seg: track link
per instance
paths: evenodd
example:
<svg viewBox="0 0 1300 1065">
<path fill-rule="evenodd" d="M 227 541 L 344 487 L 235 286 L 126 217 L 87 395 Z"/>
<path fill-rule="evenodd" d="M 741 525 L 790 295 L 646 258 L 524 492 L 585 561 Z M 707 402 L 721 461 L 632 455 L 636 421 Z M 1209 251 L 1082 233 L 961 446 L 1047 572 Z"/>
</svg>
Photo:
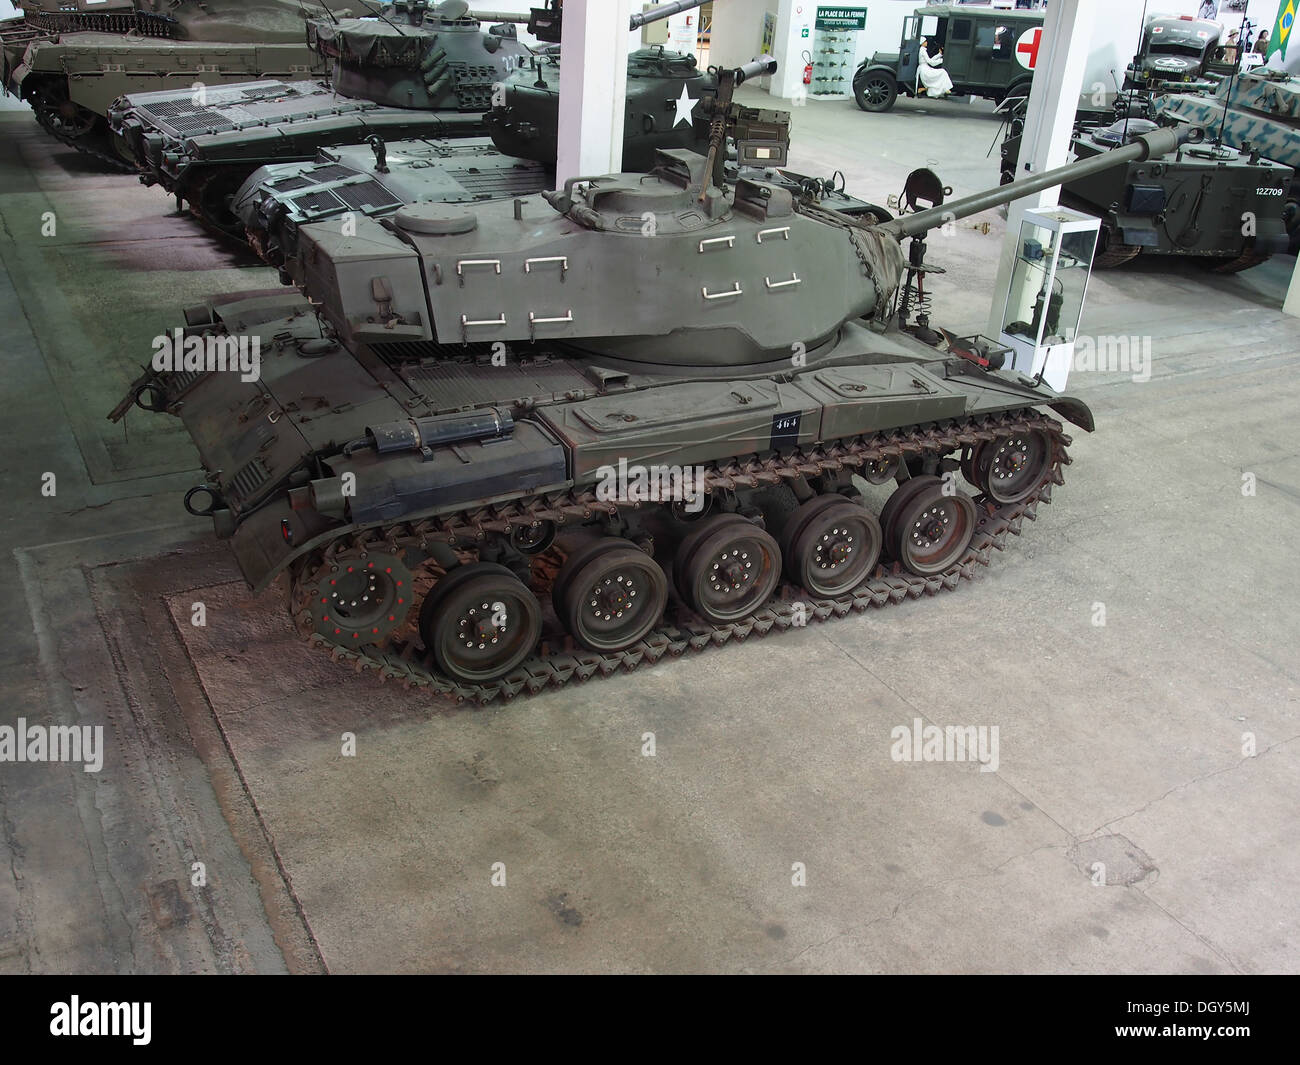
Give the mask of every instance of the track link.
<svg viewBox="0 0 1300 1065">
<path fill-rule="evenodd" d="M 1049 470 L 1036 492 L 1019 503 L 999 505 L 983 496 L 977 497 L 977 529 L 964 556 L 940 576 L 919 577 L 892 563 L 879 565 L 874 575 L 850 593 L 834 598 L 816 597 L 785 583 L 763 609 L 737 622 L 720 625 L 705 622 L 673 599 L 663 624 L 633 647 L 614 653 L 595 653 L 575 645 L 568 636 L 544 633 L 537 652 L 505 677 L 485 684 L 463 684 L 438 673 L 416 635 L 395 638 L 385 646 L 340 647 L 309 628 L 303 581 L 290 588 L 290 612 L 302 637 L 353 669 L 464 702 L 485 704 L 622 671 L 736 641 L 955 589 L 963 579 L 972 579 L 977 566 L 989 565 L 993 550 L 1002 550 L 1009 535 L 1020 535 L 1024 519 L 1035 520 L 1039 504 L 1050 504 L 1053 486 L 1062 484 L 1069 440 L 1058 421 L 1031 410 L 815 446 L 807 452 L 726 464 L 708 469 L 706 483 L 709 491 L 776 484 L 792 478 L 858 468 L 870 460 L 947 452 L 1033 429 L 1045 433 L 1052 445 Z M 487 536 L 540 520 L 579 521 L 616 510 L 618 505 L 597 501 L 592 492 L 571 492 L 563 495 L 520 500 L 504 507 L 462 512 L 419 523 L 346 536 L 309 556 L 307 569 L 328 560 L 333 552 L 363 548 L 391 550 L 442 542 L 467 555 Z"/>
</svg>

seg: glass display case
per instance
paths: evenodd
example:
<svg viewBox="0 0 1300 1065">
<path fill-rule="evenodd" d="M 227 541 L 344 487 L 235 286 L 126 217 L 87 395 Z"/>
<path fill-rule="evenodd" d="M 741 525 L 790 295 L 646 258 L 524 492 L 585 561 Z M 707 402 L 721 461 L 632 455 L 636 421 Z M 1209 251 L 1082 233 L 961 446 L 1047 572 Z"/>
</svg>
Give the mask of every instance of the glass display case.
<svg viewBox="0 0 1300 1065">
<path fill-rule="evenodd" d="M 863 43 L 867 9 L 862 7 L 819 6 L 816 10 L 811 50 L 803 53 L 809 94 L 816 99 L 846 99 L 851 95 L 853 75 L 862 59 L 865 48 Z"/>
<path fill-rule="evenodd" d="M 1097 218 L 1063 207 L 1030 209 L 1023 214 L 1016 250 L 1016 258 L 1001 319 L 1001 342 L 1014 351 L 1013 369 L 1042 379 L 1058 392 L 1065 386 L 1073 359 L 1076 339 L 1095 251 L 1100 222 Z"/>
</svg>

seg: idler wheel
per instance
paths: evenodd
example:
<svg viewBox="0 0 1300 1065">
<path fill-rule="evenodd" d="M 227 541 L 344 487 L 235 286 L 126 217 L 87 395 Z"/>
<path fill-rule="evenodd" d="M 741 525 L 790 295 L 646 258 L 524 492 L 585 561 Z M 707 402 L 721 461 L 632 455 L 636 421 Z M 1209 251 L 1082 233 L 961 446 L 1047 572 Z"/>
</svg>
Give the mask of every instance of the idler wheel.
<svg viewBox="0 0 1300 1065">
<path fill-rule="evenodd" d="M 821 509 L 803 526 L 786 556 L 786 568 L 790 579 L 814 595 L 833 597 L 849 592 L 868 578 L 878 562 L 882 544 L 882 533 L 877 517 L 861 506 L 835 496 L 830 506 Z"/>
<path fill-rule="evenodd" d="M 439 669 L 449 678 L 474 683 L 490 681 L 511 672 L 533 652 L 541 635 L 542 618 L 540 604 L 526 586 L 506 567 L 492 563 L 477 562 L 457 567 L 435 584 L 421 607 L 419 626 L 426 648 L 431 652 Z"/>
<path fill-rule="evenodd" d="M 997 439 L 982 446 L 978 453 L 974 483 L 998 504 L 1008 504 L 1022 501 L 1038 489 L 1046 477 L 1051 461 L 1051 446 L 1045 434 L 1036 429 Z"/>
<path fill-rule="evenodd" d="M 662 569 L 648 554 L 616 537 L 607 537 L 595 542 L 592 549 L 571 558 L 558 578 L 552 595 L 557 616 L 574 639 L 588 649 L 599 652 L 617 651 L 632 646 L 647 635 L 660 621 L 667 603 L 668 585 Z"/>
<path fill-rule="evenodd" d="M 895 542 L 892 546 L 892 553 L 908 570 L 919 576 L 933 576 L 945 572 L 964 555 L 972 539 L 977 524 L 975 504 L 965 492 L 945 494 L 940 484 L 926 486 L 916 493 L 899 509 L 894 527 Z"/>
<path fill-rule="evenodd" d="M 720 624 L 739 620 L 757 611 L 776 590 L 781 570 L 781 553 L 776 541 L 764 530 L 736 515 L 719 515 L 688 536 L 678 557 L 677 578 L 678 590 L 689 607 L 706 620 Z"/>
<path fill-rule="evenodd" d="M 340 554 L 317 570 L 308 589 L 308 602 L 314 630 L 330 642 L 346 647 L 380 644 L 404 625 L 412 605 L 412 574 L 398 555 L 385 551 L 370 552 L 349 550 Z"/>
</svg>

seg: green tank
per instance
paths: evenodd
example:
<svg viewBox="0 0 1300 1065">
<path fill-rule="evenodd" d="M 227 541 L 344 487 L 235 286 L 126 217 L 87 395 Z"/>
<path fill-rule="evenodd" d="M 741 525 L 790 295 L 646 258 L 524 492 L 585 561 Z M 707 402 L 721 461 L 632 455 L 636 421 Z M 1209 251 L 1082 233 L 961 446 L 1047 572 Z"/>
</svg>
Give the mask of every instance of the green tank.
<svg viewBox="0 0 1300 1065">
<path fill-rule="evenodd" d="M 190 86 L 196 82 L 213 85 L 272 77 L 282 80 L 310 79 L 324 74 L 323 61 L 306 45 L 305 20 L 327 17 L 323 6 L 310 0 L 106 0 L 31 0 L 23 5 L 25 17 L 0 24 L 0 45 L 3 49 L 3 84 L 8 91 L 30 103 L 41 126 L 61 141 L 119 167 L 130 163 L 109 133 L 106 117 L 110 103 L 124 94 Z"/>
<path fill-rule="evenodd" d="M 491 125 L 491 134 L 504 152 L 554 166 L 558 112 L 555 92 L 537 102 L 536 80 L 556 75 L 553 61 L 529 58 L 511 22 L 484 29 L 461 3 L 445 3 L 422 16 L 417 26 L 364 19 L 309 23 L 309 40 L 332 69 L 329 85 L 264 82 L 228 86 L 194 101 L 188 91 L 131 95 L 115 102 L 109 112 L 112 128 L 130 148 L 144 183 L 161 185 L 213 229 L 238 236 L 243 229 L 233 202 L 239 188 L 262 166 L 314 161 L 322 149 L 373 140 L 443 140 L 484 134 L 488 109 L 507 117 Z M 697 103 L 717 98 L 717 77 L 698 70 L 693 57 L 649 48 L 630 55 L 624 168 L 648 169 L 656 146 L 686 146 L 704 149 L 709 135 L 709 119 L 693 113 Z M 668 7 L 634 17 L 634 25 L 670 15 Z M 527 135 L 521 133 L 520 114 L 530 115 Z M 676 102 L 685 92 L 685 116 Z M 699 5 L 697 0 L 671 9 Z"/>
<path fill-rule="evenodd" d="M 1282 71 L 1257 69 L 1222 81 L 1213 95 L 1195 94 L 1171 94 L 1156 98 L 1157 107 L 1165 119 L 1205 127 L 1208 135 L 1237 150 L 1276 161 L 1300 173 L 1300 78 Z M 1283 212 L 1292 253 L 1300 251 L 1300 184 L 1294 180 L 1286 191 Z"/>
<path fill-rule="evenodd" d="M 662 150 L 653 172 L 572 180 L 556 191 L 470 207 L 425 203 L 358 224 L 350 236 L 331 223 L 301 227 L 302 294 L 255 294 L 192 309 L 155 341 L 154 360 L 110 417 L 136 406 L 181 418 L 208 474 L 185 498 L 189 512 L 209 516 L 254 591 L 279 582 L 300 636 L 352 667 L 466 700 L 508 697 L 957 586 L 1061 483 L 1069 438 L 1052 413 L 1092 431 L 1087 405 L 1020 374 L 996 370 L 997 356 L 975 337 L 946 354 L 894 330 L 893 306 L 907 267 L 902 240 L 1076 175 L 1175 149 L 1177 135 L 1160 130 L 1123 149 L 1052 173 L 873 226 L 811 203 L 789 189 L 742 177 L 730 190 L 714 185 L 712 160 L 686 150 Z M 868 496 L 897 483 L 880 508 Z"/>
<path fill-rule="evenodd" d="M 1283 204 L 1294 177 L 1292 168 L 1226 146 L 1203 142 L 1186 146 L 1169 159 L 1139 160 L 1063 183 L 1059 203 L 1102 219 L 1096 268 L 1118 267 L 1141 256 L 1191 256 L 1215 272 L 1232 274 L 1252 267 L 1289 248 Z M 1108 125 L 1077 128 L 1071 146 L 1077 159 L 1094 158 L 1159 127 L 1155 121 L 1139 118 L 1121 118 Z M 1017 172 L 1021 138 L 1011 133 L 1002 144 L 1002 170 L 1004 182 Z"/>
<path fill-rule="evenodd" d="M 706 150 L 709 136 L 709 120 L 694 104 L 705 98 L 717 98 L 717 79 L 698 67 L 695 56 L 676 53 L 657 46 L 632 51 L 629 55 L 623 167 L 629 171 L 648 171 L 659 148 L 682 147 Z M 556 52 L 536 56 L 506 81 L 503 100 L 484 117 L 488 131 L 498 149 L 509 155 L 555 164 L 557 150 L 560 62 Z M 684 116 L 674 103 L 683 97 L 690 103 Z"/>
<path fill-rule="evenodd" d="M 331 66 L 329 82 L 248 81 L 197 92 L 186 89 L 126 95 L 108 109 L 111 129 L 131 153 L 144 184 L 158 184 L 215 230 L 238 233 L 238 223 L 230 208 L 231 197 L 255 169 L 268 163 L 312 159 L 322 146 L 360 142 L 372 138 L 438 138 L 483 136 L 482 114 L 491 106 L 492 92 L 528 54 L 510 23 L 484 28 L 461 0 L 447 0 L 431 10 L 420 4 L 403 8 L 406 19 L 322 19 L 307 23 L 307 37 L 315 54 Z"/>
</svg>

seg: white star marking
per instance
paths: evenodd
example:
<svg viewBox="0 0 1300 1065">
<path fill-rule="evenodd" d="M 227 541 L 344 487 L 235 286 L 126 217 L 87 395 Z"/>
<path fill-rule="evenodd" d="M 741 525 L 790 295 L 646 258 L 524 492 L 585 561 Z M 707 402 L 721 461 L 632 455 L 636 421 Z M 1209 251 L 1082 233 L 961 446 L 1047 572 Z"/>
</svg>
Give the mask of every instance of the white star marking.
<svg viewBox="0 0 1300 1065">
<path fill-rule="evenodd" d="M 689 124 L 692 120 L 692 110 L 698 101 L 689 96 L 688 89 L 684 84 L 681 96 L 675 101 L 676 115 L 673 127 L 684 121 Z"/>
</svg>

